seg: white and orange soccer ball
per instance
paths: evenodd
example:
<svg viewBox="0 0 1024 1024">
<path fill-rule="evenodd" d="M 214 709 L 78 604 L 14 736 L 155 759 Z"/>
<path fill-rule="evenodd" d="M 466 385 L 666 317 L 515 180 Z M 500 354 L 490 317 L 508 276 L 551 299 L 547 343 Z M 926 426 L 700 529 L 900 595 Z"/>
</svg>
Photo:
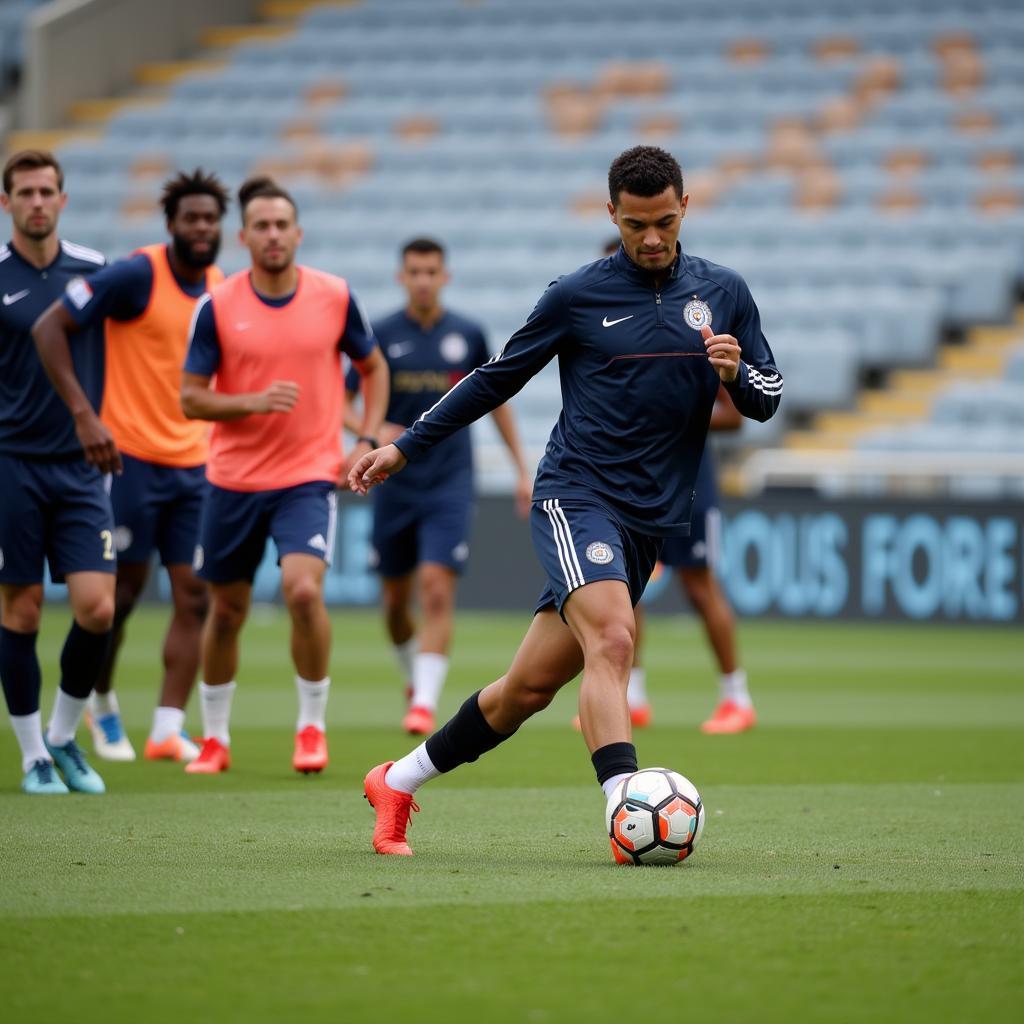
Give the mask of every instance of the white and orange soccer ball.
<svg viewBox="0 0 1024 1024">
<path fill-rule="evenodd" d="M 606 809 L 606 822 L 614 858 L 618 864 L 669 865 L 679 863 L 690 855 L 699 841 L 704 827 L 705 812 L 699 793 L 690 781 L 680 774 L 665 768 L 650 768 L 637 771 L 622 781 L 609 798 Z"/>
</svg>

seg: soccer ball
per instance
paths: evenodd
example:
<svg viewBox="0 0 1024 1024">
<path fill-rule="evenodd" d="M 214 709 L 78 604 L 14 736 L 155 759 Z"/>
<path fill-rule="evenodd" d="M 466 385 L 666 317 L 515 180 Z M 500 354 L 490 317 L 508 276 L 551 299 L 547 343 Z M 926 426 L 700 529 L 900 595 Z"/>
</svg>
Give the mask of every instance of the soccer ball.
<svg viewBox="0 0 1024 1024">
<path fill-rule="evenodd" d="M 680 774 L 665 768 L 641 769 L 627 777 L 614 790 L 607 803 L 606 822 L 614 858 L 618 864 L 671 865 L 682 861 L 692 853 L 703 832 L 705 813 L 699 793 L 690 781 Z"/>
</svg>

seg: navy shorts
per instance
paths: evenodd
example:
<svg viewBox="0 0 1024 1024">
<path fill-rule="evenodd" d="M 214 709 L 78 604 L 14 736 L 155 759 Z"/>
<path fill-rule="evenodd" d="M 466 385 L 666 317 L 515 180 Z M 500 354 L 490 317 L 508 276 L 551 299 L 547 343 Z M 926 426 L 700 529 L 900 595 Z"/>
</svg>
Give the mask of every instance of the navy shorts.
<svg viewBox="0 0 1024 1024">
<path fill-rule="evenodd" d="M 624 526 L 606 509 L 595 503 L 573 500 L 546 499 L 533 504 L 530 519 L 534 547 L 549 580 L 538 602 L 536 611 L 553 606 L 561 613 L 566 600 L 573 591 L 586 584 L 600 580 L 621 580 L 627 584 L 633 606 L 637 604 L 657 562 L 663 539 L 640 533 Z"/>
<path fill-rule="evenodd" d="M 166 566 L 191 563 L 199 534 L 199 524 L 203 498 L 207 486 L 203 467 L 180 468 L 161 465 L 122 455 L 123 473 L 112 480 L 111 495 L 115 524 L 115 542 L 119 560 L 126 562 L 147 562 L 154 550 L 159 552 L 161 563 Z"/>
<path fill-rule="evenodd" d="M 300 553 L 316 556 L 331 564 L 334 546 L 337 509 L 336 486 L 334 482 L 316 481 L 276 490 L 249 492 L 233 491 L 209 485 L 203 502 L 198 543 L 193 557 L 193 568 L 199 577 L 213 583 L 251 582 L 263 557 L 268 537 L 273 539 L 280 559 L 289 554 Z"/>
<path fill-rule="evenodd" d="M 68 574 L 95 571 L 112 573 L 116 571 L 113 516 L 108 491 L 108 480 L 94 467 L 81 460 L 62 462 L 38 461 L 0 454 L 0 478 L 3 482 L 3 493 L 0 499 L 0 584 L 29 585 L 44 582 L 44 561 L 49 563 L 51 579 L 61 583 Z"/>
<path fill-rule="evenodd" d="M 472 496 L 460 497 L 427 495 L 425 499 L 411 500 L 397 490 L 391 492 L 385 487 L 376 491 L 370 559 L 371 566 L 384 578 L 401 577 L 412 572 L 422 562 L 440 563 L 458 574 L 464 570 L 469 554 L 469 544 L 474 506 Z"/>
<path fill-rule="evenodd" d="M 685 537 L 670 537 L 665 539 L 660 559 L 663 565 L 670 568 L 715 568 L 720 552 L 721 524 L 721 513 L 717 507 L 693 508 L 690 535 Z"/>
</svg>

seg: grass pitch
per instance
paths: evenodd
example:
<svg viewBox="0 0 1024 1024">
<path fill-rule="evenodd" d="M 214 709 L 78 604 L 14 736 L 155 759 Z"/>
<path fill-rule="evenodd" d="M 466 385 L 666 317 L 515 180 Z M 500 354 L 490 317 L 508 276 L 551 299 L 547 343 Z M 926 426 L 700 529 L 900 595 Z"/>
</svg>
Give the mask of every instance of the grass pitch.
<svg viewBox="0 0 1024 1024">
<path fill-rule="evenodd" d="M 218 778 L 187 777 L 177 765 L 95 763 L 109 784 L 105 797 L 28 798 L 16 790 L 20 774 L 13 734 L 0 729 L 0 987 L 4 1020 L 147 1021 L 459 1021 L 516 1022 L 685 1021 L 1011 1021 L 1024 1014 L 1024 639 L 1012 630 L 743 623 L 740 638 L 761 722 L 753 734 L 705 738 L 696 729 L 714 702 L 714 676 L 698 625 L 688 619 L 650 619 L 647 661 L 656 722 L 636 737 L 642 765 L 668 764 L 696 782 L 709 810 L 703 842 L 692 859 L 673 870 L 615 867 L 602 830 L 602 803 L 581 738 L 571 730 L 575 685 L 507 745 L 421 790 L 411 835 L 414 859 L 378 858 L 368 845 L 373 815 L 360 797 L 366 768 L 412 746 L 397 728 L 402 711 L 398 679 L 375 615 L 361 612 L 336 615 L 330 724 L 331 765 L 322 777 L 297 777 L 290 767 L 295 700 L 282 613 L 264 609 L 247 626 L 233 720 L 233 770 Z M 443 713 L 505 669 L 528 617 L 461 614 Z M 151 712 L 165 610 L 148 608 L 132 619 L 118 685 L 131 739 L 141 751 Z M 41 640 L 48 714 L 67 613 L 49 611 Z"/>
</svg>

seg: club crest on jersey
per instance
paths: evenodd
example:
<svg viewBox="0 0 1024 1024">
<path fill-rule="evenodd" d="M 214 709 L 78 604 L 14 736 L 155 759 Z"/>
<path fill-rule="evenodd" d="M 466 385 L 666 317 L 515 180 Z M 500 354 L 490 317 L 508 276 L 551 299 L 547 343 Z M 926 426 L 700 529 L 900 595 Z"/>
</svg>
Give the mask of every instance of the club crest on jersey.
<svg viewBox="0 0 1024 1024">
<path fill-rule="evenodd" d="M 614 554 L 608 543 L 598 541 L 590 544 L 587 548 L 585 553 L 588 560 L 597 565 L 607 565 L 613 560 Z"/>
<path fill-rule="evenodd" d="M 687 325 L 696 331 L 700 331 L 705 325 L 710 326 L 712 322 L 712 310 L 708 304 L 696 296 L 684 305 L 682 316 Z"/>
<path fill-rule="evenodd" d="M 465 359 L 468 353 L 468 344 L 464 336 L 458 333 L 450 333 L 443 337 L 440 343 L 440 353 L 445 360 L 451 363 L 457 363 Z"/>
</svg>

